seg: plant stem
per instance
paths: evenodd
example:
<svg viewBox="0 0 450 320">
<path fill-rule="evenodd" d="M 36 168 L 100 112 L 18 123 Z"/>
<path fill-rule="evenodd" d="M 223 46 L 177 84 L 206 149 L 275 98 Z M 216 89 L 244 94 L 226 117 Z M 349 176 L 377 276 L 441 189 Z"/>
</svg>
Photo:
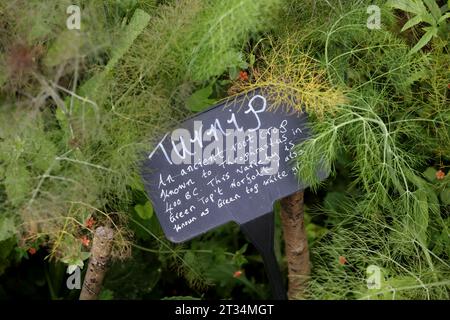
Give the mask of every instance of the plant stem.
<svg viewBox="0 0 450 320">
<path fill-rule="evenodd" d="M 285 253 L 287 258 L 288 268 L 288 295 L 289 299 L 301 298 L 305 295 L 306 283 L 310 273 L 310 261 L 307 238 L 304 223 L 304 195 L 303 191 L 299 191 L 281 200 L 281 219 L 285 243 Z"/>
<path fill-rule="evenodd" d="M 100 292 L 104 276 L 106 272 L 111 250 L 114 233 L 113 229 L 106 227 L 100 227 L 96 229 L 93 241 L 93 245 L 91 251 L 91 256 L 87 272 L 83 284 L 79 300 L 97 300 Z"/>
</svg>

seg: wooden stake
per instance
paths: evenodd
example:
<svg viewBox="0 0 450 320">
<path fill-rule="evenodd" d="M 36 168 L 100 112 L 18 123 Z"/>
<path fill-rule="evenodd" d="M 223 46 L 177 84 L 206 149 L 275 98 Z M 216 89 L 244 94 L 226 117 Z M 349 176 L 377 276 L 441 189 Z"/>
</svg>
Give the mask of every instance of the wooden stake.
<svg viewBox="0 0 450 320">
<path fill-rule="evenodd" d="M 110 257 L 113 235 L 114 237 L 114 231 L 109 227 L 98 227 L 95 232 L 91 252 L 91 256 L 79 299 L 82 300 L 97 300 L 101 289 L 103 280 L 105 275 Z"/>
<path fill-rule="evenodd" d="M 289 299 L 297 299 L 304 296 L 307 282 L 310 272 L 310 262 L 307 238 L 304 222 L 304 193 L 301 191 L 281 199 L 281 218 L 285 243 L 285 250 L 288 266 L 288 295 Z"/>
</svg>

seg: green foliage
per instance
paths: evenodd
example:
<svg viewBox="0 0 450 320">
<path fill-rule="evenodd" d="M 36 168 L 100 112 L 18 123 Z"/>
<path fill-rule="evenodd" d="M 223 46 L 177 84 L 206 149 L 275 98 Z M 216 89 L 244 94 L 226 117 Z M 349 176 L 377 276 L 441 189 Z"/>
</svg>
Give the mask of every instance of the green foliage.
<svg viewBox="0 0 450 320">
<path fill-rule="evenodd" d="M 215 103 L 215 100 L 211 99 L 210 98 L 213 92 L 213 88 L 212 84 L 211 84 L 206 87 L 198 90 L 196 91 L 187 99 L 186 104 L 189 109 L 194 112 L 199 112 Z"/>
<path fill-rule="evenodd" d="M 311 298 L 318 299 L 412 299 L 448 299 L 449 273 L 448 256 L 445 260 L 434 256 L 435 252 L 428 249 L 423 250 L 423 246 L 418 242 L 414 234 L 405 232 L 405 226 L 403 221 L 397 220 L 395 212 L 389 210 L 389 219 L 382 216 L 365 217 L 359 213 L 359 200 L 346 198 L 346 211 L 327 211 L 328 215 L 338 222 L 331 228 L 328 234 L 312 247 L 313 277 L 308 290 Z M 379 288 L 368 288 L 366 284 L 370 275 L 366 273 L 369 266 L 374 266 L 381 271 Z M 346 257 L 344 265 L 339 262 L 339 257 Z M 431 269 L 428 255 L 433 256 Z M 394 217 L 394 221 L 389 221 L 390 217 Z"/>
<path fill-rule="evenodd" d="M 235 225 L 227 225 L 182 246 L 171 245 L 164 236 L 139 178 L 142 156 L 171 126 L 191 113 L 201 111 L 226 95 L 261 86 L 272 87 L 280 103 L 288 101 L 298 110 L 306 108 L 313 137 L 296 147 L 299 177 L 320 192 L 307 195 L 317 203 L 307 206 L 306 223 L 314 268 L 308 290 L 309 298 L 364 299 L 448 299 L 450 204 L 450 114 L 448 106 L 449 63 L 447 42 L 448 7 L 437 8 L 435 1 L 389 1 L 390 7 L 407 12 L 397 18 L 382 1 L 206 0 L 159 1 L 149 0 L 107 1 L 103 4 L 81 0 L 83 30 L 67 30 L 65 9 L 71 2 L 31 0 L 0 3 L 0 105 L 0 273 L 9 278 L 7 267 L 22 259 L 59 261 L 58 268 L 46 263 L 47 281 L 42 274 L 30 283 L 34 286 L 47 284 L 52 298 L 75 296 L 57 291 L 67 264 L 70 269 L 86 264 L 93 229 L 85 222 L 92 218 L 96 225 L 109 224 L 116 229 L 112 255 L 116 258 L 132 257 L 124 262 L 114 261 L 106 279 L 101 299 L 177 298 L 268 298 L 268 290 L 260 256 L 246 242 Z M 381 6 L 382 29 L 367 29 L 367 5 L 375 3 Z M 379 289 L 367 288 L 368 266 L 379 267 L 382 277 Z M 421 26 L 425 33 L 411 51 L 409 35 Z M 319 185 L 316 175 L 318 166 L 331 173 L 331 178 Z M 280 225 L 276 231 L 276 255 L 282 259 Z M 399 33 L 398 20 L 412 15 Z M 236 79 L 243 69 L 248 73 L 248 79 Z"/>
<path fill-rule="evenodd" d="M 425 33 L 411 50 L 410 53 L 416 53 L 422 48 L 430 42 L 432 38 L 438 36 L 439 33 L 444 39 L 448 37 L 448 26 L 447 21 L 450 17 L 449 7 L 446 4 L 441 10 L 435 0 L 391 0 L 386 3 L 389 6 L 415 15 L 405 23 L 401 31 L 402 32 L 419 24 L 427 23 L 429 25 L 422 28 L 425 32 Z"/>
<path fill-rule="evenodd" d="M 263 30 L 267 30 L 270 26 L 271 18 L 277 8 L 278 0 L 263 0 L 259 1 L 243 0 L 232 0 L 228 1 L 207 1 L 203 9 L 196 18 L 196 23 L 189 32 L 190 38 L 187 43 L 189 46 L 190 53 L 187 57 L 188 69 L 188 73 L 194 81 L 203 81 L 213 77 L 218 77 L 225 71 L 234 66 L 241 64 L 243 59 L 241 49 L 243 43 L 245 43 L 249 36 Z"/>
<path fill-rule="evenodd" d="M 37 1 L 15 3 L 16 11 L 9 10 L 5 18 L 8 30 L 16 32 L 1 38 L 8 59 L 26 59 L 15 63 L 17 68 L 28 67 L 16 71 L 22 73 L 21 81 L 27 74 L 30 78 L 28 84 L 16 83 L 15 75 L 8 70 L 5 88 L 19 84 L 18 90 L 27 90 L 26 97 L 38 93 L 35 99 L 16 101 L 24 107 L 5 105 L 0 112 L 0 161 L 1 167 L 0 184 L 7 198 L 0 205 L 7 216 L 14 217 L 14 228 L 8 227 L 10 235 L 17 234 L 25 248 L 30 243 L 49 246 L 49 256 L 73 266 L 81 266 L 90 254 L 82 250 L 80 238 L 90 236 L 84 221 L 90 216 L 96 215 L 96 220 L 113 222 L 118 232 L 116 255 L 125 257 L 127 249 L 127 241 L 123 231 L 124 217 L 112 217 L 103 210 L 111 197 L 119 198 L 128 193 L 127 186 L 135 180 L 136 174 L 129 174 L 129 163 L 121 163 L 123 159 L 118 159 L 109 147 L 116 139 L 107 139 L 107 129 L 111 124 L 111 117 L 100 109 L 103 99 L 99 95 L 100 89 L 105 90 L 110 72 L 148 22 L 150 15 L 138 10 L 132 18 L 110 32 L 107 20 L 99 7 L 86 4 L 83 8 L 83 31 L 69 31 L 65 26 L 65 3 L 53 3 L 43 4 Z M 32 14 L 47 32 L 34 35 L 20 50 L 36 51 L 33 65 L 27 66 L 28 52 L 22 53 L 25 57 L 13 57 L 14 49 L 21 41 L 22 21 Z M 106 54 L 110 51 L 111 58 L 103 71 L 98 73 L 77 90 L 80 70 L 87 74 L 88 70 L 83 70 L 83 60 L 92 67 L 97 62 L 99 53 Z M 109 202 L 109 210 L 120 210 L 128 198 L 124 196 L 120 203 Z M 60 84 L 62 77 L 67 77 L 72 87 L 66 88 Z M 110 41 L 116 34 L 120 35 L 114 48 L 108 46 Z M 48 17 L 48 11 L 63 12 L 64 14 Z M 93 46 L 105 46 L 101 51 Z M 16 12 L 24 15 L 20 20 Z M 107 176 L 104 172 L 109 172 L 114 176 Z M 57 69 L 57 77 L 53 76 Z M 5 223 L 2 227 L 10 226 Z"/>
<path fill-rule="evenodd" d="M 136 211 L 140 218 L 145 220 L 150 219 L 153 215 L 153 208 L 151 203 L 149 202 L 151 201 L 145 201 L 147 202 L 143 205 L 137 204 L 134 208 L 135 212 Z"/>
<path fill-rule="evenodd" d="M 320 189 L 315 172 L 320 168 L 332 174 L 337 180 L 342 179 L 341 155 L 347 155 L 343 163 L 351 179 L 344 187 L 344 192 L 353 195 L 348 205 L 335 205 L 333 211 L 328 207 L 331 202 L 342 202 L 342 197 L 337 198 L 328 192 L 335 190 L 322 184 L 322 189 L 328 191 L 321 214 L 326 214 L 330 229 L 311 249 L 314 259 L 313 279 L 309 293 L 313 298 L 414 299 L 447 298 L 448 254 L 441 250 L 442 243 L 436 246 L 433 242 L 449 231 L 444 219 L 448 211 L 446 197 L 440 196 L 445 187 L 439 187 L 432 168 L 425 171 L 427 163 L 444 164 L 450 160 L 449 139 L 447 84 L 444 74 L 448 76 L 447 62 L 440 58 L 446 49 L 437 45 L 429 55 L 410 55 L 407 44 L 394 33 L 389 14 L 383 15 L 385 26 L 379 30 L 372 30 L 362 27 L 365 22 L 362 7 L 352 9 L 349 3 L 347 8 L 328 8 L 336 15 L 331 21 L 322 23 L 317 31 L 304 27 L 299 27 L 305 37 L 299 40 L 299 47 L 314 53 L 326 71 L 331 86 L 345 86 L 347 101 L 336 106 L 333 113 L 322 113 L 311 108 L 313 137 L 296 147 L 299 178 Z M 385 276 L 380 291 L 367 289 L 365 269 L 371 264 L 382 267 Z M 348 264 L 341 265 L 337 259 L 344 256 Z M 422 171 L 429 181 L 422 178 Z"/>
</svg>

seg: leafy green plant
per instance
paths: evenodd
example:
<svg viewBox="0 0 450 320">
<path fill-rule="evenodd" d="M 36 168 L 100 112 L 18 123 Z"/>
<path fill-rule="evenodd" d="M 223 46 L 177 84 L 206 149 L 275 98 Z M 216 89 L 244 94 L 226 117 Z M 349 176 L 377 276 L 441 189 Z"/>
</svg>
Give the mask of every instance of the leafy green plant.
<svg viewBox="0 0 450 320">
<path fill-rule="evenodd" d="M 50 259 L 60 260 L 72 266 L 82 266 L 89 254 L 85 247 L 89 246 L 91 227 L 86 225 L 87 219 L 95 215 L 96 221 L 115 224 L 119 235 L 116 244 L 118 255 L 126 256 L 126 242 L 122 227 L 124 217 L 117 216 L 113 218 L 102 210 L 107 202 L 104 195 L 111 193 L 110 176 L 103 180 L 104 172 L 118 173 L 117 167 L 113 169 L 102 155 L 97 156 L 98 143 L 107 143 L 103 130 L 96 131 L 99 125 L 101 99 L 95 104 L 88 98 L 88 92 L 100 98 L 99 93 L 94 90 L 105 86 L 108 73 L 127 50 L 148 21 L 149 16 L 138 9 L 128 25 L 124 20 L 122 34 L 115 29 L 108 35 L 108 24 L 99 7 L 86 5 L 83 11 L 84 31 L 68 31 L 65 26 L 64 14 L 52 16 L 49 12 L 65 10 L 64 2 L 43 4 L 37 0 L 25 3 L 17 2 L 11 4 L 13 10 L 2 7 L 6 14 L 3 22 L 12 33 L 7 32 L 1 39 L 3 52 L 11 62 L 6 68 L 5 92 L 0 118 L 1 125 L 0 134 L 0 181 L 2 196 L 0 211 L 9 223 L 2 223 L 1 228 L 9 227 L 7 237 L 16 236 L 21 248 L 28 248 L 31 243 L 47 248 Z M 99 62 L 98 49 L 93 50 L 93 43 L 104 47 L 102 54 L 110 49 L 112 58 L 103 72 L 98 72 L 95 80 L 84 82 L 83 90 L 76 91 L 81 72 L 89 73 L 81 67 L 89 58 L 91 67 Z M 20 38 L 29 28 L 22 25 L 25 19 L 34 16 L 33 21 L 40 26 L 32 30 L 43 31 L 26 38 Z M 109 46 L 108 37 L 112 37 L 121 34 L 114 50 Z M 13 100 L 15 90 L 22 92 L 25 98 Z M 110 124 L 110 118 L 103 114 L 102 126 Z M 119 193 L 123 183 L 112 187 Z M 85 143 L 91 146 L 96 145 L 93 149 L 81 147 Z M 73 81 L 70 87 L 63 83 Z M 19 78 L 13 71 L 20 74 Z M 92 32 L 97 27 L 98 32 Z"/>
<path fill-rule="evenodd" d="M 260 1 L 238 0 L 231 0 L 226 2 L 216 1 L 205 1 L 204 9 L 197 17 L 197 22 L 193 27 L 189 34 L 188 44 L 190 48 L 190 53 L 186 56 L 186 60 L 188 67 L 188 73 L 194 81 L 202 81 L 207 80 L 211 77 L 218 77 L 226 70 L 235 66 L 242 65 L 243 61 L 242 54 L 242 43 L 245 43 L 250 37 L 258 32 L 269 29 L 271 20 L 279 5 L 279 0 L 264 0 Z"/>
<path fill-rule="evenodd" d="M 313 185 L 306 195 L 306 221 L 313 266 L 307 297 L 317 299 L 448 299 L 450 204 L 449 172 L 450 162 L 449 62 L 446 38 L 448 7 L 437 8 L 434 1 L 390 1 L 390 6 L 413 16 L 402 28 L 423 27 L 425 34 L 412 50 L 396 28 L 400 19 L 379 0 L 320 1 L 272 0 L 200 1 L 109 0 L 101 5 L 81 0 L 83 30 L 67 31 L 64 10 L 70 2 L 29 0 L 0 3 L 0 81 L 0 295 L 4 279 L 15 282 L 11 266 L 23 259 L 33 263 L 47 257 L 43 270 L 33 265 L 29 271 L 43 273 L 29 286 L 48 286 L 51 298 L 75 298 L 76 292 L 60 291 L 66 265 L 71 269 L 86 264 L 94 224 L 109 224 L 117 230 L 112 253 L 117 258 L 131 257 L 125 261 L 113 261 L 101 299 L 130 299 L 172 297 L 219 298 L 267 298 L 269 293 L 259 254 L 248 245 L 235 225 L 226 225 L 184 245 L 172 245 L 165 239 L 139 177 L 142 154 L 149 151 L 163 133 L 189 114 L 200 111 L 226 95 L 262 86 L 274 89 L 279 105 L 287 102 L 297 110 L 307 110 L 312 137 L 296 147 L 299 178 Z M 382 28 L 374 31 L 366 27 L 368 4 L 378 4 L 382 11 Z M 382 275 L 379 289 L 367 288 L 367 267 L 378 266 Z M 275 245 L 277 257 L 283 260 L 281 231 L 278 220 Z M 328 180 L 319 185 L 315 175 L 318 165 L 332 174 Z M 419 50 L 434 38 L 433 44 L 426 52 Z"/>
<path fill-rule="evenodd" d="M 447 21 L 450 17 L 450 9 L 446 3 L 441 9 L 435 0 L 391 0 L 386 3 L 387 5 L 393 8 L 398 9 L 415 15 L 405 23 L 401 30 L 402 32 L 420 24 L 425 23 L 429 25 L 422 27 L 424 34 L 410 52 L 415 53 L 429 43 L 433 37 L 441 36 L 445 40 L 448 36 L 448 23 Z"/>
<path fill-rule="evenodd" d="M 365 19 L 362 8 L 349 3 L 341 8 L 329 6 L 328 10 L 334 18 L 318 27 L 305 24 L 300 28 L 293 24 L 288 30 L 287 37 L 298 31 L 304 36 L 295 37 L 297 50 L 308 54 L 325 68 L 326 78 L 322 78 L 322 85 L 333 89 L 343 87 L 346 100 L 335 104 L 333 108 L 322 108 L 312 105 L 309 112 L 313 137 L 296 147 L 299 179 L 309 182 L 314 188 L 327 193 L 324 204 L 316 213 L 325 216 L 329 230 L 311 248 L 313 259 L 313 272 L 309 296 L 313 298 L 386 299 L 396 298 L 445 299 L 449 283 L 445 280 L 449 270 L 448 253 L 442 251 L 442 234 L 448 235 L 448 227 L 445 218 L 449 210 L 440 195 L 442 189 L 429 183 L 421 174 L 428 162 L 444 168 L 450 157 L 448 148 L 450 128 L 446 119 L 449 115 L 447 92 L 448 65 L 442 58 L 446 50 L 441 46 L 436 46 L 427 54 L 410 55 L 408 45 L 392 31 L 396 22 L 387 12 L 383 20 L 385 25 L 382 29 L 371 31 L 364 27 Z M 379 291 L 366 288 L 366 268 L 371 264 L 379 266 L 383 270 L 384 280 Z M 336 178 L 321 185 L 317 183 L 316 172 L 320 167 Z M 280 61 L 289 51 L 278 45 L 275 49 Z M 284 72 L 288 82 L 302 78 L 298 75 Z M 300 59 L 286 59 L 288 64 L 293 68 Z M 343 198 L 330 196 L 335 191 L 346 194 Z M 343 204 L 329 208 L 330 201 L 339 203 L 346 199 Z M 263 74 L 268 71 L 264 68 L 259 72 Z M 338 183 L 343 179 L 350 179 L 344 183 Z"/>
<path fill-rule="evenodd" d="M 94 218 L 95 223 L 112 225 L 116 230 L 113 255 L 120 258 L 129 257 L 130 231 L 140 223 L 151 231 L 144 236 L 142 230 L 136 232 L 136 237 L 143 241 L 153 240 L 153 246 L 164 243 L 166 251 L 176 252 L 161 239 L 162 235 L 157 228 L 151 205 L 145 197 L 134 198 L 134 194 L 144 194 L 139 176 L 142 153 L 149 150 L 153 141 L 174 122 L 186 115 L 186 97 L 193 110 L 198 110 L 209 101 L 210 92 L 195 94 L 195 87 L 213 88 L 208 81 L 245 64 L 241 50 L 248 39 L 270 26 L 268 19 L 278 4 L 278 0 L 252 1 L 187 1 L 157 5 L 155 1 L 110 2 L 104 6 L 81 1 L 83 30 L 66 30 L 65 15 L 51 12 L 65 12 L 66 2 L 44 4 L 38 1 L 14 2 L 12 10 L 4 4 L 0 5 L 2 16 L 0 23 L 7 31 L 1 38 L 0 54 L 15 63 L 2 64 L 2 109 L 0 113 L 0 157 L 1 227 L 2 240 L 16 236 L 24 254 L 31 244 L 44 247 L 49 259 L 62 261 L 73 268 L 84 265 L 92 238 L 92 226 L 87 222 Z M 182 254 L 174 259 L 180 270 L 192 270 Z M 204 278 L 199 272 L 183 272 L 192 284 Z M 36 24 L 28 34 L 27 17 Z M 15 99 L 19 91 L 22 98 Z"/>
</svg>

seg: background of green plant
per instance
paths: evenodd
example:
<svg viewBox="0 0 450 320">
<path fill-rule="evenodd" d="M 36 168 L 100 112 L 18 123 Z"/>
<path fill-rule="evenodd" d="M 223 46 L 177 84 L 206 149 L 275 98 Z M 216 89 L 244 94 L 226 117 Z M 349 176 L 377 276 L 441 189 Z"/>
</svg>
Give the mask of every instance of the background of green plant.
<svg viewBox="0 0 450 320">
<path fill-rule="evenodd" d="M 139 160 L 159 136 L 184 117 L 200 110 L 229 94 L 259 86 L 272 86 L 281 101 L 301 101 L 310 115 L 314 137 L 298 148 L 300 177 L 314 186 L 306 195 L 308 230 L 313 269 L 307 298 L 318 299 L 448 299 L 449 279 L 450 176 L 448 170 L 450 155 L 449 101 L 448 4 L 443 1 L 315 1 L 273 0 L 189 1 L 111 0 L 100 3 L 80 0 L 82 30 L 66 30 L 68 1 L 29 1 L 0 3 L 0 298 L 21 297 L 63 299 L 77 298 L 78 292 L 65 289 L 66 267 L 83 266 L 90 253 L 79 239 L 92 239 L 92 231 L 86 223 L 92 217 L 96 225 L 109 224 L 116 229 L 113 264 L 106 277 L 102 299 L 132 299 L 181 297 L 201 299 L 222 298 L 266 298 L 270 295 L 259 255 L 247 244 L 236 225 L 227 225 L 179 247 L 166 242 L 143 190 L 138 173 Z M 382 8 L 380 31 L 366 28 L 367 5 L 376 3 Z M 366 289 L 366 269 L 373 264 L 382 270 L 382 287 L 377 290 Z M 319 186 L 313 175 L 319 162 L 333 175 Z M 281 229 L 277 219 L 276 254 L 283 264 Z M 249 80 L 238 73 L 245 69 Z"/>
</svg>

